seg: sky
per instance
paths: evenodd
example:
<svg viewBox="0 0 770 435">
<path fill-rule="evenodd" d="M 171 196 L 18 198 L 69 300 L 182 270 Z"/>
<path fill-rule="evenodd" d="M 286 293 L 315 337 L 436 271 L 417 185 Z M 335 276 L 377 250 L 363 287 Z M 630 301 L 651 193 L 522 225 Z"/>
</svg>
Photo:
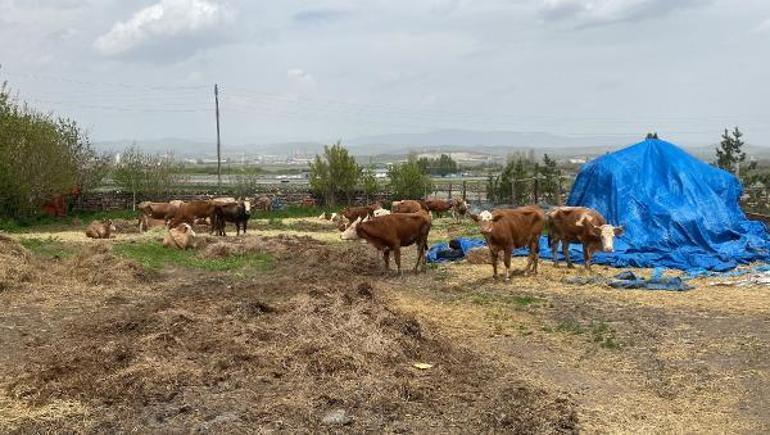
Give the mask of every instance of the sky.
<svg viewBox="0 0 770 435">
<path fill-rule="evenodd" d="M 269 1 L 225 0 L 0 0 L 0 81 L 5 79 L 15 95 L 41 110 L 76 119 L 96 141 L 177 138 L 208 142 L 215 138 L 213 85 L 219 84 L 223 142 L 236 144 L 301 141 L 325 142 L 378 134 L 424 132 L 443 129 L 538 132 L 577 136 L 640 136 L 653 129 L 672 141 L 692 145 L 716 143 L 723 128 L 741 126 L 749 143 L 770 146 L 770 0 L 291 0 Z"/>
</svg>

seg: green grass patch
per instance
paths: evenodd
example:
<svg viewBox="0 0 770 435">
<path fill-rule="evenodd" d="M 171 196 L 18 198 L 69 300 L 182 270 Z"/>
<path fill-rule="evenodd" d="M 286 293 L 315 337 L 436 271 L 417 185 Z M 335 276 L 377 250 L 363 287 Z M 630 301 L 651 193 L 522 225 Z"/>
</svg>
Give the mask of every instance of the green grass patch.
<svg viewBox="0 0 770 435">
<path fill-rule="evenodd" d="M 586 335 L 595 343 L 604 348 L 609 349 L 618 349 L 622 346 L 617 340 L 615 332 L 605 321 L 596 321 L 592 320 L 589 325 L 585 326 L 574 320 L 568 320 L 559 323 L 554 331 L 574 335 Z M 543 330 L 547 332 L 553 331 L 552 329 L 543 327 Z"/>
<path fill-rule="evenodd" d="M 275 264 L 274 258 L 268 254 L 260 253 L 254 253 L 211 259 L 200 258 L 194 250 L 184 251 L 166 248 L 154 240 L 134 243 L 122 243 L 115 246 L 113 251 L 119 255 L 136 261 L 148 269 L 159 270 L 170 265 L 180 266 L 193 269 L 216 272 L 250 269 L 264 271 L 272 269 Z"/>
<path fill-rule="evenodd" d="M 561 321 L 557 326 L 556 331 L 558 332 L 576 335 L 584 333 L 584 329 L 579 322 L 573 320 Z"/>
<path fill-rule="evenodd" d="M 138 212 L 130 210 L 109 210 L 111 211 L 87 212 L 70 213 L 66 218 L 55 218 L 50 216 L 44 215 L 22 219 L 0 219 L 0 230 L 11 233 L 20 233 L 49 228 L 71 227 L 73 220 L 79 220 L 84 227 L 94 220 L 117 219 L 124 219 L 133 220 L 137 218 Z"/>
<path fill-rule="evenodd" d="M 336 212 L 336 209 L 313 207 L 306 207 L 290 206 L 292 207 L 287 207 L 280 210 L 275 210 L 271 212 L 252 210 L 251 219 L 274 219 L 297 218 L 306 218 L 319 216 L 325 212 Z"/>
<path fill-rule="evenodd" d="M 49 237 L 44 239 L 34 238 L 21 239 L 19 242 L 27 249 L 37 255 L 52 258 L 65 258 L 74 254 L 73 249 L 69 247 L 62 241 L 53 237 Z"/>
</svg>

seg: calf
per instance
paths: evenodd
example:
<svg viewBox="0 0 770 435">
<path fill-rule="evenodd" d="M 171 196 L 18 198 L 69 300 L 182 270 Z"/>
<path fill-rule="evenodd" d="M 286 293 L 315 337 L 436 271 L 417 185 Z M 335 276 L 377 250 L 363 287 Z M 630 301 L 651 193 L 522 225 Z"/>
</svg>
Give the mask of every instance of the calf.
<svg viewBox="0 0 770 435">
<path fill-rule="evenodd" d="M 468 209 L 467 202 L 463 199 L 453 199 L 452 210 L 452 215 L 455 221 L 459 222 L 461 218 L 463 218 L 466 214 Z"/>
<path fill-rule="evenodd" d="M 363 239 L 383 253 L 386 270 L 390 270 L 390 253 L 393 252 L 399 275 L 401 272 L 401 247 L 416 244 L 418 253 L 418 258 L 414 269 L 416 272 L 422 262 L 424 271 L 426 267 L 425 258 L 425 253 L 427 249 L 427 240 L 431 225 L 430 215 L 421 211 L 420 213 L 406 213 L 392 214 L 375 218 L 359 219 L 352 223 L 341 235 L 341 240 L 352 240 Z"/>
<path fill-rule="evenodd" d="M 423 210 L 428 211 L 426 204 L 422 201 L 408 200 L 402 200 L 400 201 L 393 201 L 391 209 L 392 213 L 415 213 L 419 212 Z"/>
<path fill-rule="evenodd" d="M 581 243 L 583 247 L 583 253 L 585 268 L 589 271 L 591 270 L 590 263 L 593 253 L 599 251 L 610 252 L 614 250 L 614 238 L 623 234 L 623 226 L 617 227 L 607 224 L 605 219 L 597 210 L 581 207 L 557 207 L 547 212 L 548 236 L 548 243 L 552 252 L 555 266 L 558 267 L 558 259 L 557 254 L 558 244 L 561 243 L 563 252 L 568 268 L 573 268 L 569 253 L 569 243 Z"/>
<path fill-rule="evenodd" d="M 181 223 L 178 227 L 169 229 L 164 238 L 163 242 L 163 246 L 177 249 L 186 250 L 195 246 L 194 245 L 195 233 L 189 223 Z"/>
<path fill-rule="evenodd" d="M 112 220 L 108 220 L 102 221 L 93 221 L 87 228 L 85 233 L 87 237 L 95 239 L 106 239 L 110 238 L 113 232 L 117 232 Z"/>
<path fill-rule="evenodd" d="M 503 251 L 503 259 L 506 270 L 505 280 L 510 281 L 510 267 L 512 251 L 517 248 L 528 247 L 529 251 L 528 263 L 522 273 L 537 274 L 537 270 L 539 258 L 539 241 L 545 222 L 545 216 L 542 210 L 536 206 L 527 206 L 514 209 L 498 209 L 491 212 L 485 211 L 478 215 L 470 214 L 471 218 L 479 224 L 480 231 L 484 236 L 489 247 L 493 271 L 493 277 L 497 279 L 497 267 L 499 251 Z"/>
<path fill-rule="evenodd" d="M 216 228 L 217 235 L 226 236 L 225 229 L 227 221 L 235 224 L 237 233 L 240 236 L 241 227 L 246 235 L 247 226 L 251 209 L 249 201 L 238 200 L 240 201 L 223 204 L 218 204 L 215 209 L 214 216 L 214 222 L 213 224 Z"/>
</svg>

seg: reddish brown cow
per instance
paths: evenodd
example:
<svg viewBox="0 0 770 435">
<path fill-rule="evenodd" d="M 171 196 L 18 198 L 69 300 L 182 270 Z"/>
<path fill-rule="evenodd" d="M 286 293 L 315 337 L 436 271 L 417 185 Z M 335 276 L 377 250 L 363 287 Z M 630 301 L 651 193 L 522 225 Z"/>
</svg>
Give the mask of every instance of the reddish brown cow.
<svg viewBox="0 0 770 435">
<path fill-rule="evenodd" d="M 173 218 L 176 212 L 182 203 L 181 201 L 173 201 L 169 203 L 161 202 L 152 202 L 146 201 L 141 203 L 136 207 L 141 213 L 150 218 L 167 220 Z"/>
<path fill-rule="evenodd" d="M 394 213 L 416 213 L 422 211 L 420 210 L 428 211 L 427 207 L 423 201 L 407 200 L 403 200 L 399 201 L 393 201 L 391 211 Z"/>
<path fill-rule="evenodd" d="M 512 252 L 515 248 L 528 247 L 530 251 L 527 264 L 522 273 L 537 274 L 537 270 L 539 258 L 539 241 L 545 222 L 545 214 L 538 206 L 527 206 L 514 209 L 496 209 L 491 212 L 485 211 L 478 215 L 471 214 L 471 218 L 479 224 L 480 231 L 484 236 L 489 247 L 493 271 L 493 277 L 497 279 L 497 267 L 499 251 L 503 251 L 503 259 L 506 270 L 505 281 L 510 280 L 510 265 Z"/>
<path fill-rule="evenodd" d="M 182 223 L 186 223 L 193 225 L 198 218 L 208 218 L 211 225 L 210 233 L 214 233 L 214 215 L 216 207 L 216 202 L 209 200 L 193 200 L 195 201 L 186 202 L 181 205 L 176 212 L 174 217 L 171 221 L 170 228 L 174 228 L 178 226 Z"/>
<path fill-rule="evenodd" d="M 590 263 L 593 253 L 601 250 L 605 252 L 612 252 L 614 248 L 614 237 L 619 236 L 623 233 L 623 226 L 615 227 L 606 223 L 605 218 L 597 211 L 589 208 L 579 207 L 557 207 L 547 212 L 548 236 L 548 242 L 554 258 L 554 265 L 558 268 L 558 259 L 557 254 L 558 244 L 561 243 L 563 252 L 568 268 L 574 268 L 569 255 L 569 243 L 581 243 L 583 247 L 583 253 L 585 268 L 590 271 Z"/>
<path fill-rule="evenodd" d="M 431 225 L 431 218 L 426 212 L 404 213 L 392 214 L 353 222 L 347 230 L 340 235 L 342 240 L 352 240 L 363 239 L 383 253 L 386 269 L 389 270 L 390 258 L 390 253 L 393 252 L 399 275 L 401 272 L 401 247 L 416 244 L 418 253 L 418 258 L 414 270 L 417 271 L 422 262 L 424 271 L 426 267 L 425 258 L 425 253 L 427 249 L 427 240 Z"/>
<path fill-rule="evenodd" d="M 444 200 L 435 198 L 424 200 L 425 207 L 429 210 L 436 213 L 440 217 L 442 213 L 452 210 L 453 206 L 453 200 Z"/>
</svg>

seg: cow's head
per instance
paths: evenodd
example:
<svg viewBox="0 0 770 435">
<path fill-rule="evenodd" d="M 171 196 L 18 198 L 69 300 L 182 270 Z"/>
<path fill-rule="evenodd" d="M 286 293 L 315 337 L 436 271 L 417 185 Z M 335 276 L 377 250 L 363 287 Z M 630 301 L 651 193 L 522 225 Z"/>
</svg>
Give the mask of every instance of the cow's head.
<svg viewBox="0 0 770 435">
<path fill-rule="evenodd" d="M 243 203 L 245 213 L 248 217 L 250 215 L 251 207 L 251 201 L 247 200 L 244 200 Z"/>
<path fill-rule="evenodd" d="M 109 219 L 104 222 L 104 223 L 110 233 L 115 232 L 117 231 L 112 220 L 110 219 Z"/>
<path fill-rule="evenodd" d="M 380 208 L 377 209 L 373 211 L 373 216 L 376 217 L 384 216 L 389 215 L 392 213 L 388 210 L 380 207 Z"/>
<path fill-rule="evenodd" d="M 366 220 L 362 221 L 360 217 L 353 222 L 341 233 L 340 238 L 343 240 L 355 240 L 359 239 L 357 231 L 358 226 L 361 222 L 365 222 Z"/>
<path fill-rule="evenodd" d="M 404 201 L 393 201 L 391 205 L 391 208 L 392 212 L 397 213 L 401 204 Z"/>
<path fill-rule="evenodd" d="M 494 226 L 494 222 L 498 220 L 502 216 L 494 216 L 490 211 L 485 210 L 477 215 L 473 214 L 470 214 L 471 219 L 479 224 L 479 228 L 482 234 L 488 234 L 492 232 Z"/>
<path fill-rule="evenodd" d="M 614 252 L 614 238 L 623 234 L 624 230 L 622 226 L 615 226 L 607 224 L 599 226 L 595 226 L 590 220 L 586 220 L 587 227 L 592 234 L 600 239 L 602 244 L 602 250 L 605 252 Z"/>
<path fill-rule="evenodd" d="M 465 214 L 468 208 L 467 205 L 466 201 L 462 199 L 456 199 L 453 204 L 455 209 L 456 210 L 461 214 Z"/>
</svg>

